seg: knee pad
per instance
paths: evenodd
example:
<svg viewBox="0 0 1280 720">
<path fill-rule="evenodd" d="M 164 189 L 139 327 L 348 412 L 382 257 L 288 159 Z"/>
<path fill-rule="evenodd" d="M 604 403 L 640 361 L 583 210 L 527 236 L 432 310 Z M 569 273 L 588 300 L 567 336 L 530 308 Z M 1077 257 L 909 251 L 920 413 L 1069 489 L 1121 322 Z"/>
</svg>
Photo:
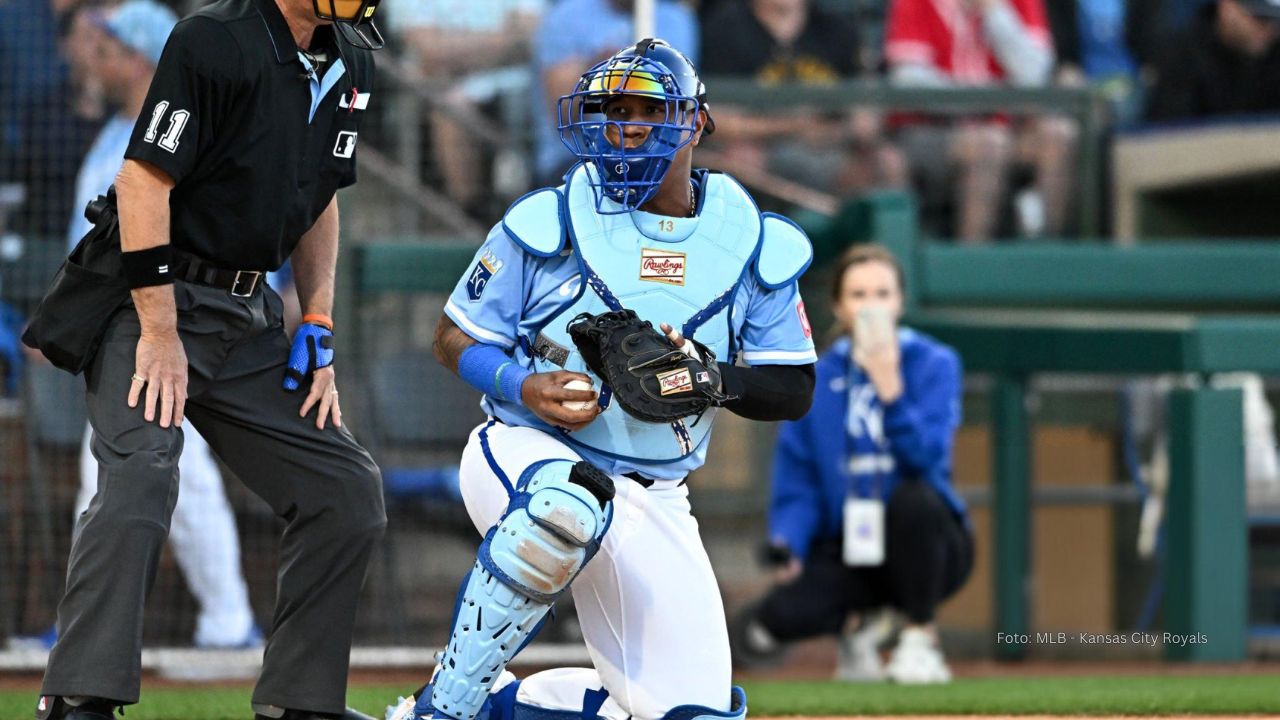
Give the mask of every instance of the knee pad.
<svg viewBox="0 0 1280 720">
<path fill-rule="evenodd" d="M 734 685 L 731 689 L 731 703 L 728 711 L 717 711 L 705 706 L 693 705 L 684 705 L 673 708 L 665 713 L 661 720 L 745 720 L 747 712 L 746 692 L 740 687 Z"/>
<path fill-rule="evenodd" d="M 522 491 L 513 497 L 505 516 L 488 534 L 480 547 L 479 562 L 487 571 L 533 600 L 550 603 L 562 592 L 596 551 L 611 519 L 611 502 L 614 492 L 611 478 L 586 462 L 552 461 L 531 466 L 519 485 Z"/>
<path fill-rule="evenodd" d="M 523 474 L 505 515 L 486 535 L 458 602 L 451 634 L 430 699 L 434 709 L 459 720 L 473 720 L 481 710 L 493 682 L 525 643 L 553 603 L 597 550 L 612 518 L 613 483 L 607 475 L 585 462 L 555 460 L 534 464 Z"/>
</svg>

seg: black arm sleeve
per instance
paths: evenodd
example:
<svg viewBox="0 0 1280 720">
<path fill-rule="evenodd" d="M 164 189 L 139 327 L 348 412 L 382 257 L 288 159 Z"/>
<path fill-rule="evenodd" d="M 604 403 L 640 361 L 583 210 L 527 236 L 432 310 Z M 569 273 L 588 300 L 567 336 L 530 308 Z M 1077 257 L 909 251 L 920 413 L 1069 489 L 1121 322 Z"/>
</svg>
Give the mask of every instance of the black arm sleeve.
<svg viewBox="0 0 1280 720">
<path fill-rule="evenodd" d="M 753 367 L 741 367 L 719 363 L 725 393 L 737 398 L 725 403 L 724 407 L 734 413 L 747 419 L 765 421 L 798 420 L 807 413 L 811 405 L 815 383 L 815 370 L 813 364 L 799 366 L 779 365 L 765 365 Z"/>
</svg>

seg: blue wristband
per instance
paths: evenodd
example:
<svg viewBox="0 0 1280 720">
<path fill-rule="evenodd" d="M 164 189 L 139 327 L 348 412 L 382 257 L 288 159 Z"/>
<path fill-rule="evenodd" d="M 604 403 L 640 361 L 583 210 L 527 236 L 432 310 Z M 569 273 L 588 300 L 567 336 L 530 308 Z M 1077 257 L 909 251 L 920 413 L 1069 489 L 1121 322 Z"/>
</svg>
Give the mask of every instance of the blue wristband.
<svg viewBox="0 0 1280 720">
<path fill-rule="evenodd" d="M 512 402 L 523 405 L 521 391 L 525 379 L 534 373 L 519 365 L 499 347 L 487 344 L 478 343 L 468 347 L 459 357 L 458 368 L 459 375 L 470 385 L 480 391 L 497 399 Z"/>
</svg>

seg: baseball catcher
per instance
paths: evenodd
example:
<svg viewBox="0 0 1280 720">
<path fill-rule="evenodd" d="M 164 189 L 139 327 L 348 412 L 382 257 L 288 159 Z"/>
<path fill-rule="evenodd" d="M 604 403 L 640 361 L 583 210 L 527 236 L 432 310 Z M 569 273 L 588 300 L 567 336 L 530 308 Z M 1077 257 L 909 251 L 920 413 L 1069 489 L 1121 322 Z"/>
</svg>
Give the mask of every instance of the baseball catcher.
<svg viewBox="0 0 1280 720">
<path fill-rule="evenodd" d="M 812 257 L 807 238 L 791 221 L 760 211 L 742 187 L 727 175 L 692 169 L 692 150 L 713 127 L 704 87 L 688 57 L 661 40 L 645 39 L 589 69 L 559 104 L 561 139 L 580 158 L 559 187 L 538 190 L 515 202 L 492 232 L 449 299 L 436 333 L 436 355 L 482 394 L 490 419 L 473 432 L 459 471 L 465 504 L 483 538 L 476 562 L 461 586 L 448 645 L 430 682 L 387 713 L 393 720 L 507 718 L 522 720 L 589 717 L 682 720 L 746 717 L 746 694 L 732 686 L 728 636 L 717 584 L 689 507 L 686 476 L 704 463 L 715 416 L 725 410 L 756 421 L 798 418 L 808 409 L 813 389 L 814 347 L 795 282 Z M 504 667 L 537 634 L 552 605 L 570 590 L 595 667 L 548 670 L 518 681 Z"/>
</svg>

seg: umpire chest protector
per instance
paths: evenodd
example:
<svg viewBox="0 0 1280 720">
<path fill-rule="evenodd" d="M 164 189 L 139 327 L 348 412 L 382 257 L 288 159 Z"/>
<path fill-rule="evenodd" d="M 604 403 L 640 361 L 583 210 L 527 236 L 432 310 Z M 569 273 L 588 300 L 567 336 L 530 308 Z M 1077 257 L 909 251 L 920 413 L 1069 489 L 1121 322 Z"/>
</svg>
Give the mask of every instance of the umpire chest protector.
<svg viewBox="0 0 1280 720">
<path fill-rule="evenodd" d="M 547 258 L 560 253 L 567 237 L 583 280 L 574 298 L 551 316 L 536 336 L 520 340 L 533 355 L 532 368 L 539 373 L 563 368 L 592 375 L 598 389 L 601 385 L 577 352 L 565 326 L 582 312 L 595 314 L 627 307 L 656 326 L 663 321 L 705 344 L 724 362 L 732 362 L 737 332 L 744 319 L 733 317 L 733 299 L 761 252 L 766 222 L 745 190 L 727 175 L 707 173 L 697 218 L 666 218 L 641 212 L 605 215 L 596 212 L 592 185 L 594 169 L 582 163 L 571 172 L 563 188 L 539 190 L 517 202 L 503 219 L 504 230 L 528 252 Z M 570 442 L 613 457 L 656 463 L 679 461 L 693 453 L 711 429 L 717 409 L 710 409 L 700 420 L 690 417 L 670 424 L 645 422 L 631 416 L 609 400 L 607 389 L 600 396 L 605 411 L 586 428 L 564 436 Z"/>
</svg>

